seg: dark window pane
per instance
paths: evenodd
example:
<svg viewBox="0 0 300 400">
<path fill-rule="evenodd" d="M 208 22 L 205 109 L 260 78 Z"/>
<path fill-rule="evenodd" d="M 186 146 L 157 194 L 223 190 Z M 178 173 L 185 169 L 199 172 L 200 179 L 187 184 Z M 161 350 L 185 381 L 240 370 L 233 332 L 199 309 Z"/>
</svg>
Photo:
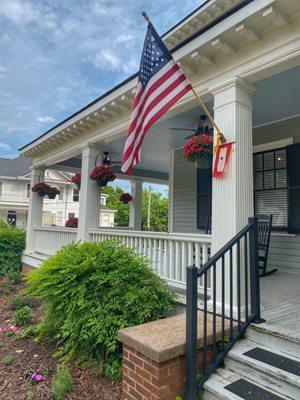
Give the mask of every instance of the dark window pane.
<svg viewBox="0 0 300 400">
<path fill-rule="evenodd" d="M 255 154 L 254 157 L 254 171 L 257 172 L 262 171 L 263 169 L 263 154 Z"/>
<path fill-rule="evenodd" d="M 275 187 L 274 176 L 274 172 L 273 170 L 271 171 L 264 172 L 264 189 L 273 189 Z"/>
<path fill-rule="evenodd" d="M 285 149 L 275 150 L 275 168 L 277 169 L 282 168 L 286 168 L 286 151 Z"/>
<path fill-rule="evenodd" d="M 254 189 L 257 190 L 262 190 L 263 188 L 263 174 L 261 171 L 260 173 L 256 173 L 255 175 L 254 184 Z"/>
<path fill-rule="evenodd" d="M 281 170 L 277 170 L 276 173 L 276 188 L 285 188 L 287 186 L 286 171 L 285 169 Z"/>
<path fill-rule="evenodd" d="M 269 170 L 274 169 L 274 151 L 270 151 L 272 152 L 267 152 L 263 154 L 264 156 L 264 170 Z"/>
<path fill-rule="evenodd" d="M 287 216 L 288 212 L 287 201 L 287 190 L 267 190 L 265 191 L 256 192 L 255 197 L 255 210 L 256 214 L 273 214 L 273 227 L 287 227 Z"/>
</svg>

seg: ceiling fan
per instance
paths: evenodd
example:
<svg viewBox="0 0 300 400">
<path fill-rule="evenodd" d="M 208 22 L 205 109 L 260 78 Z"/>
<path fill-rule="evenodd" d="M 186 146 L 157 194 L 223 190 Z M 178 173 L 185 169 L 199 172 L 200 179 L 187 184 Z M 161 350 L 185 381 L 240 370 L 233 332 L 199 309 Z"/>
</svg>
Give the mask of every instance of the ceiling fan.
<svg viewBox="0 0 300 400">
<path fill-rule="evenodd" d="M 102 161 L 102 165 L 111 166 L 117 165 L 121 165 L 122 163 L 122 161 L 114 161 L 110 155 L 111 154 L 107 151 L 106 151 L 102 153 L 101 152 Z"/>
<path fill-rule="evenodd" d="M 169 128 L 170 130 L 185 131 L 190 131 L 194 132 L 194 133 L 186 137 L 185 138 L 185 139 L 189 139 L 193 137 L 194 136 L 198 136 L 202 134 L 208 134 L 213 133 L 213 130 L 208 123 L 206 115 L 200 115 L 198 119 L 197 117 L 197 125 L 198 125 L 196 129 L 186 128 Z"/>
</svg>

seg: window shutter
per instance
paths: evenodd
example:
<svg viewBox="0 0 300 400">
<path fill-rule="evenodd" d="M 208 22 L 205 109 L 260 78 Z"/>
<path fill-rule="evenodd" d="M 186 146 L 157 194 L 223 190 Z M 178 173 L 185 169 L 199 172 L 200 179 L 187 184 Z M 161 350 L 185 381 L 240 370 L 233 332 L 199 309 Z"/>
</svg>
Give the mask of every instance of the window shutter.
<svg viewBox="0 0 300 400">
<path fill-rule="evenodd" d="M 197 169 L 197 229 L 201 230 L 205 230 L 206 234 L 211 232 L 211 223 L 212 203 L 211 198 L 212 200 L 212 173 L 211 169 Z"/>
<path fill-rule="evenodd" d="M 289 211 L 288 222 L 288 233 L 300 233 L 300 172 L 300 144 L 296 144 L 294 145 L 287 146 L 287 164 L 288 186 L 288 207 Z"/>
</svg>

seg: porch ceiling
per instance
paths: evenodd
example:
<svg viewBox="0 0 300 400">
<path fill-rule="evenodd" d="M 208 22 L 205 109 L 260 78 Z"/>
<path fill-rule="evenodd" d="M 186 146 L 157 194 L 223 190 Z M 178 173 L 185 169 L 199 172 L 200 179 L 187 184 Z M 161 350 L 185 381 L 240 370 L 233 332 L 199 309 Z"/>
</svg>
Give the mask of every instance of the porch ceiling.
<svg viewBox="0 0 300 400">
<path fill-rule="evenodd" d="M 254 127 L 274 122 L 283 119 L 289 118 L 300 114 L 300 66 L 299 66 L 270 77 L 255 83 L 256 90 L 253 96 L 253 125 Z M 182 147 L 185 141 L 185 137 L 193 132 L 186 131 L 178 131 L 170 130 L 170 128 L 195 128 L 198 115 L 202 113 L 198 106 L 176 116 L 158 123 L 152 127 L 151 131 L 147 136 L 143 146 L 142 162 L 136 169 L 136 170 L 157 172 L 167 174 L 169 170 L 169 162 L 171 150 Z M 106 150 L 110 152 L 115 160 L 121 160 L 125 139 L 125 132 L 123 137 L 106 144 Z M 76 161 L 72 160 L 68 160 L 60 165 L 69 165 L 75 162 L 76 166 L 80 166 L 80 157 Z M 213 105 L 212 101 L 207 104 L 208 108 L 212 111 Z"/>
</svg>

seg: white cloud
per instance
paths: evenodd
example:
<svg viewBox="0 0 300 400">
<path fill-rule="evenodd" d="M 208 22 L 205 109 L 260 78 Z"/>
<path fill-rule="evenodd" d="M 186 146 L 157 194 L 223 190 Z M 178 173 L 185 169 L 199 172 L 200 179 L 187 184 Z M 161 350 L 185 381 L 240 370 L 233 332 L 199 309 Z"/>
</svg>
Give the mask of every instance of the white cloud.
<svg viewBox="0 0 300 400">
<path fill-rule="evenodd" d="M 38 122 L 45 123 L 50 123 L 54 122 L 55 119 L 53 117 L 49 116 L 46 116 L 42 117 L 38 117 L 37 120 Z"/>
<path fill-rule="evenodd" d="M 116 42 L 121 43 L 126 43 L 133 40 L 133 38 L 132 34 L 126 34 L 122 33 L 116 40 Z"/>
<path fill-rule="evenodd" d="M 6 143 L 2 142 L 0 142 L 0 150 L 5 151 L 11 151 L 12 149 L 10 145 Z"/>
<path fill-rule="evenodd" d="M 21 1 L 15 0 L 2 0 L 0 3 L 0 14 L 11 20 L 16 24 L 26 24 L 38 19 L 39 13 L 36 8 L 28 2 Z"/>
<path fill-rule="evenodd" d="M 105 49 L 106 50 L 102 50 L 96 55 L 95 64 L 97 67 L 101 67 L 106 66 L 111 69 L 116 69 L 120 66 L 121 62 L 120 58 L 115 55 L 114 53 L 109 50 Z"/>
</svg>

